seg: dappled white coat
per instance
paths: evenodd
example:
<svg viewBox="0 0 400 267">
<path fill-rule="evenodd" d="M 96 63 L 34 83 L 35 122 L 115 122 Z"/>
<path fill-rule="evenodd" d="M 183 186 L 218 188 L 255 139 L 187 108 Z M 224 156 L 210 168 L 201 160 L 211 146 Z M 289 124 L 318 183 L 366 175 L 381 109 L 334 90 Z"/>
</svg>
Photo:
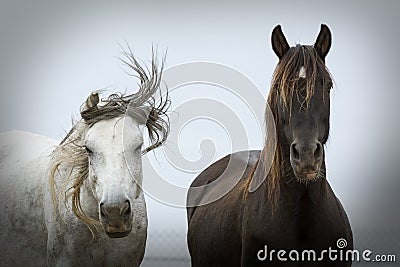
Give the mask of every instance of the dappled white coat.
<svg viewBox="0 0 400 267">
<path fill-rule="evenodd" d="M 42 266 L 46 265 L 55 266 L 138 266 L 143 258 L 145 248 L 147 232 L 147 218 L 145 200 L 142 192 L 133 179 L 128 181 L 127 187 L 133 215 L 132 230 L 125 238 L 111 238 L 106 235 L 103 229 L 95 233 L 94 240 L 90 231 L 73 213 L 70 208 L 60 205 L 60 216 L 55 216 L 49 188 L 48 173 L 51 152 L 57 147 L 57 142 L 46 137 L 18 131 L 0 133 L 0 206 L 1 210 L 0 223 L 1 227 L 0 234 L 1 241 L 0 260 L 2 266 Z M 106 121 L 97 122 L 84 136 L 87 140 L 96 140 L 96 148 L 104 152 L 100 161 L 92 164 L 99 165 L 97 169 L 106 172 L 107 168 L 114 168 L 112 175 L 117 171 L 121 173 L 120 177 L 111 177 L 100 173 L 90 174 L 82 188 L 81 195 L 81 201 L 82 207 L 86 214 L 96 219 L 99 219 L 99 201 L 103 196 L 98 194 L 108 194 L 107 190 L 112 189 L 116 184 L 126 182 L 127 168 L 122 167 L 125 163 L 121 138 L 123 134 L 133 134 L 132 143 L 124 144 L 130 148 L 141 145 L 142 139 L 141 131 L 133 119 L 127 118 L 117 118 Z M 131 166 L 137 179 L 142 182 L 141 157 L 134 163 L 141 166 Z M 90 175 L 97 175 L 96 179 L 103 180 L 100 185 L 94 185 L 90 179 Z M 67 168 L 61 171 L 56 179 L 62 179 Z M 113 178 L 121 179 L 113 182 Z M 108 156 L 105 151 L 111 151 Z M 138 194 L 136 198 L 131 194 Z"/>
</svg>

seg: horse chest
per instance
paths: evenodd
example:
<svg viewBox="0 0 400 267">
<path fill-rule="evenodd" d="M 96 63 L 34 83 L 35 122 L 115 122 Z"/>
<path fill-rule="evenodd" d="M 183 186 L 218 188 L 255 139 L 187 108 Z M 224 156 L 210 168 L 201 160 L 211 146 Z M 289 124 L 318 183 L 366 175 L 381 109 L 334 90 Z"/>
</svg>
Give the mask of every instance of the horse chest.
<svg viewBox="0 0 400 267">
<path fill-rule="evenodd" d="M 289 251 L 295 249 L 299 250 L 310 249 L 314 249 L 320 251 L 329 247 L 335 247 L 337 239 L 348 236 L 338 209 L 332 209 L 337 206 L 331 201 L 313 202 L 306 200 L 295 203 L 286 203 L 281 205 L 273 216 L 263 203 L 259 204 L 258 208 L 252 210 L 253 212 L 258 209 L 258 213 L 248 214 L 245 215 L 243 234 L 243 240 L 242 261 L 250 266 L 255 266 L 262 263 L 257 258 L 257 253 L 267 246 L 269 251 L 273 250 L 276 252 L 280 250 L 284 250 Z M 260 212 L 263 210 L 267 212 Z"/>
<path fill-rule="evenodd" d="M 278 243 L 286 244 L 286 242 L 292 244 L 298 244 L 315 241 L 320 239 L 325 240 L 331 236 L 335 236 L 340 232 L 344 231 L 344 228 L 341 223 L 341 217 L 338 210 L 331 208 L 335 206 L 331 201 L 323 201 L 317 202 L 309 200 L 303 200 L 294 204 L 282 205 L 277 212 L 277 213 L 272 216 L 258 216 L 259 223 L 266 225 L 260 230 L 264 233 L 260 235 L 266 240 L 271 240 L 282 241 Z M 281 233 L 278 235 L 274 233 Z"/>
</svg>

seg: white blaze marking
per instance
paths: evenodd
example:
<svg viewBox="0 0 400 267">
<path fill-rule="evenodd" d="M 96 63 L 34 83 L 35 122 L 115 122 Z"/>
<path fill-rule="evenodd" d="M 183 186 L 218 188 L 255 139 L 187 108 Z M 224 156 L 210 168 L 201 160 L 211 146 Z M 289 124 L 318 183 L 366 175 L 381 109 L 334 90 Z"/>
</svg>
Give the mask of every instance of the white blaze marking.
<svg viewBox="0 0 400 267">
<path fill-rule="evenodd" d="M 299 71 L 299 78 L 306 78 L 306 71 L 304 67 L 305 66 L 301 66 L 300 70 Z"/>
</svg>

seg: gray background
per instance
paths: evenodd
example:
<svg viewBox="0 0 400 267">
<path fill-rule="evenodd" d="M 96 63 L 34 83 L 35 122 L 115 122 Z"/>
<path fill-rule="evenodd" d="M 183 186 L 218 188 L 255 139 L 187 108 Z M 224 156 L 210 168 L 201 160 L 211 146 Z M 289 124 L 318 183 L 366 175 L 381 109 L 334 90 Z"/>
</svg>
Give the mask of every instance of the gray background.
<svg viewBox="0 0 400 267">
<path fill-rule="evenodd" d="M 396 1 L 310 1 L 303 3 L 296 1 L 223 2 L 205 1 L 194 3 L 171 1 L 132 2 L 97 1 L 90 4 L 79 2 L 60 3 L 40 1 L 1 1 L 0 9 L 0 131 L 19 129 L 41 134 L 60 140 L 71 125 L 71 114 L 78 118 L 79 107 L 91 91 L 108 87 L 107 92 L 124 91 L 131 92 L 136 89 L 136 82 L 125 75 L 117 58 L 121 55 L 119 44 L 129 43 L 138 57 L 144 60 L 149 59 L 152 45 L 156 45 L 161 53 L 168 49 L 166 66 L 195 61 L 212 61 L 231 66 L 248 76 L 260 89 L 263 95 L 267 96 L 271 76 L 277 61 L 270 45 L 270 34 L 275 24 L 281 24 L 290 44 L 300 43 L 313 44 L 322 22 L 328 24 L 333 34 L 333 45 L 327 59 L 327 64 L 336 82 L 331 101 L 331 135 L 327 147 L 328 179 L 347 211 L 354 231 L 356 248 L 370 248 L 376 253 L 394 253 L 400 258 L 399 197 L 400 182 L 399 178 L 398 103 L 400 96 L 398 85 L 399 67 L 398 44 L 400 40 L 399 23 L 400 4 Z M 149 237 L 144 266 L 188 265 L 185 239 L 186 225 L 184 209 L 174 208 L 148 199 Z M 230 152 L 228 145 L 223 145 L 223 135 L 217 127 L 211 126 L 202 131 L 202 125 L 194 125 L 192 131 L 212 136 L 216 149 L 215 159 Z M 192 85 L 171 98 L 219 97 L 213 95 L 212 87 Z M 181 152 L 194 160 L 199 150 L 190 139 L 182 137 Z M 263 139 L 255 130 L 255 140 L 249 143 L 250 148 L 261 148 Z M 195 176 L 182 174 L 183 184 L 188 185 Z M 263 106 L 256 112 L 263 112 Z"/>
</svg>

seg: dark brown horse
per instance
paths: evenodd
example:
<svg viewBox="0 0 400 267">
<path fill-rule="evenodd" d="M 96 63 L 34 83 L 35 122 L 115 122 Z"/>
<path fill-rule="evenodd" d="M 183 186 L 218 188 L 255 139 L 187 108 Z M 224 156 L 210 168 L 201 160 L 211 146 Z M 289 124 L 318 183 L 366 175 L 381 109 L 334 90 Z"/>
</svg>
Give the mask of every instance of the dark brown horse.
<svg viewBox="0 0 400 267">
<path fill-rule="evenodd" d="M 187 240 L 193 266 L 350 266 L 353 244 L 351 227 L 344 209 L 326 179 L 325 154 L 324 146 L 329 135 L 330 99 L 329 95 L 332 85 L 332 78 L 325 65 L 325 58 L 331 46 L 331 33 L 327 25 L 321 25 L 321 30 L 314 45 L 298 45 L 294 47 L 289 46 L 279 25 L 272 31 L 272 47 L 279 59 L 272 81 L 268 101 L 272 112 L 273 120 L 266 115 L 267 130 L 275 121 L 277 137 L 274 145 L 267 137 L 263 151 L 244 151 L 233 153 L 216 162 L 203 171 L 193 182 L 187 196 L 188 230 Z M 194 193 L 196 187 L 203 186 L 221 179 L 226 181 L 235 179 L 239 181 L 229 192 L 217 200 L 208 204 L 197 206 L 208 196 L 213 194 L 214 187 L 208 187 L 200 193 Z M 245 166 L 241 170 L 224 172 L 228 166 Z M 261 185 L 251 190 L 254 181 L 261 181 Z M 272 164 L 270 169 L 265 167 L 270 159 Z"/>
</svg>

